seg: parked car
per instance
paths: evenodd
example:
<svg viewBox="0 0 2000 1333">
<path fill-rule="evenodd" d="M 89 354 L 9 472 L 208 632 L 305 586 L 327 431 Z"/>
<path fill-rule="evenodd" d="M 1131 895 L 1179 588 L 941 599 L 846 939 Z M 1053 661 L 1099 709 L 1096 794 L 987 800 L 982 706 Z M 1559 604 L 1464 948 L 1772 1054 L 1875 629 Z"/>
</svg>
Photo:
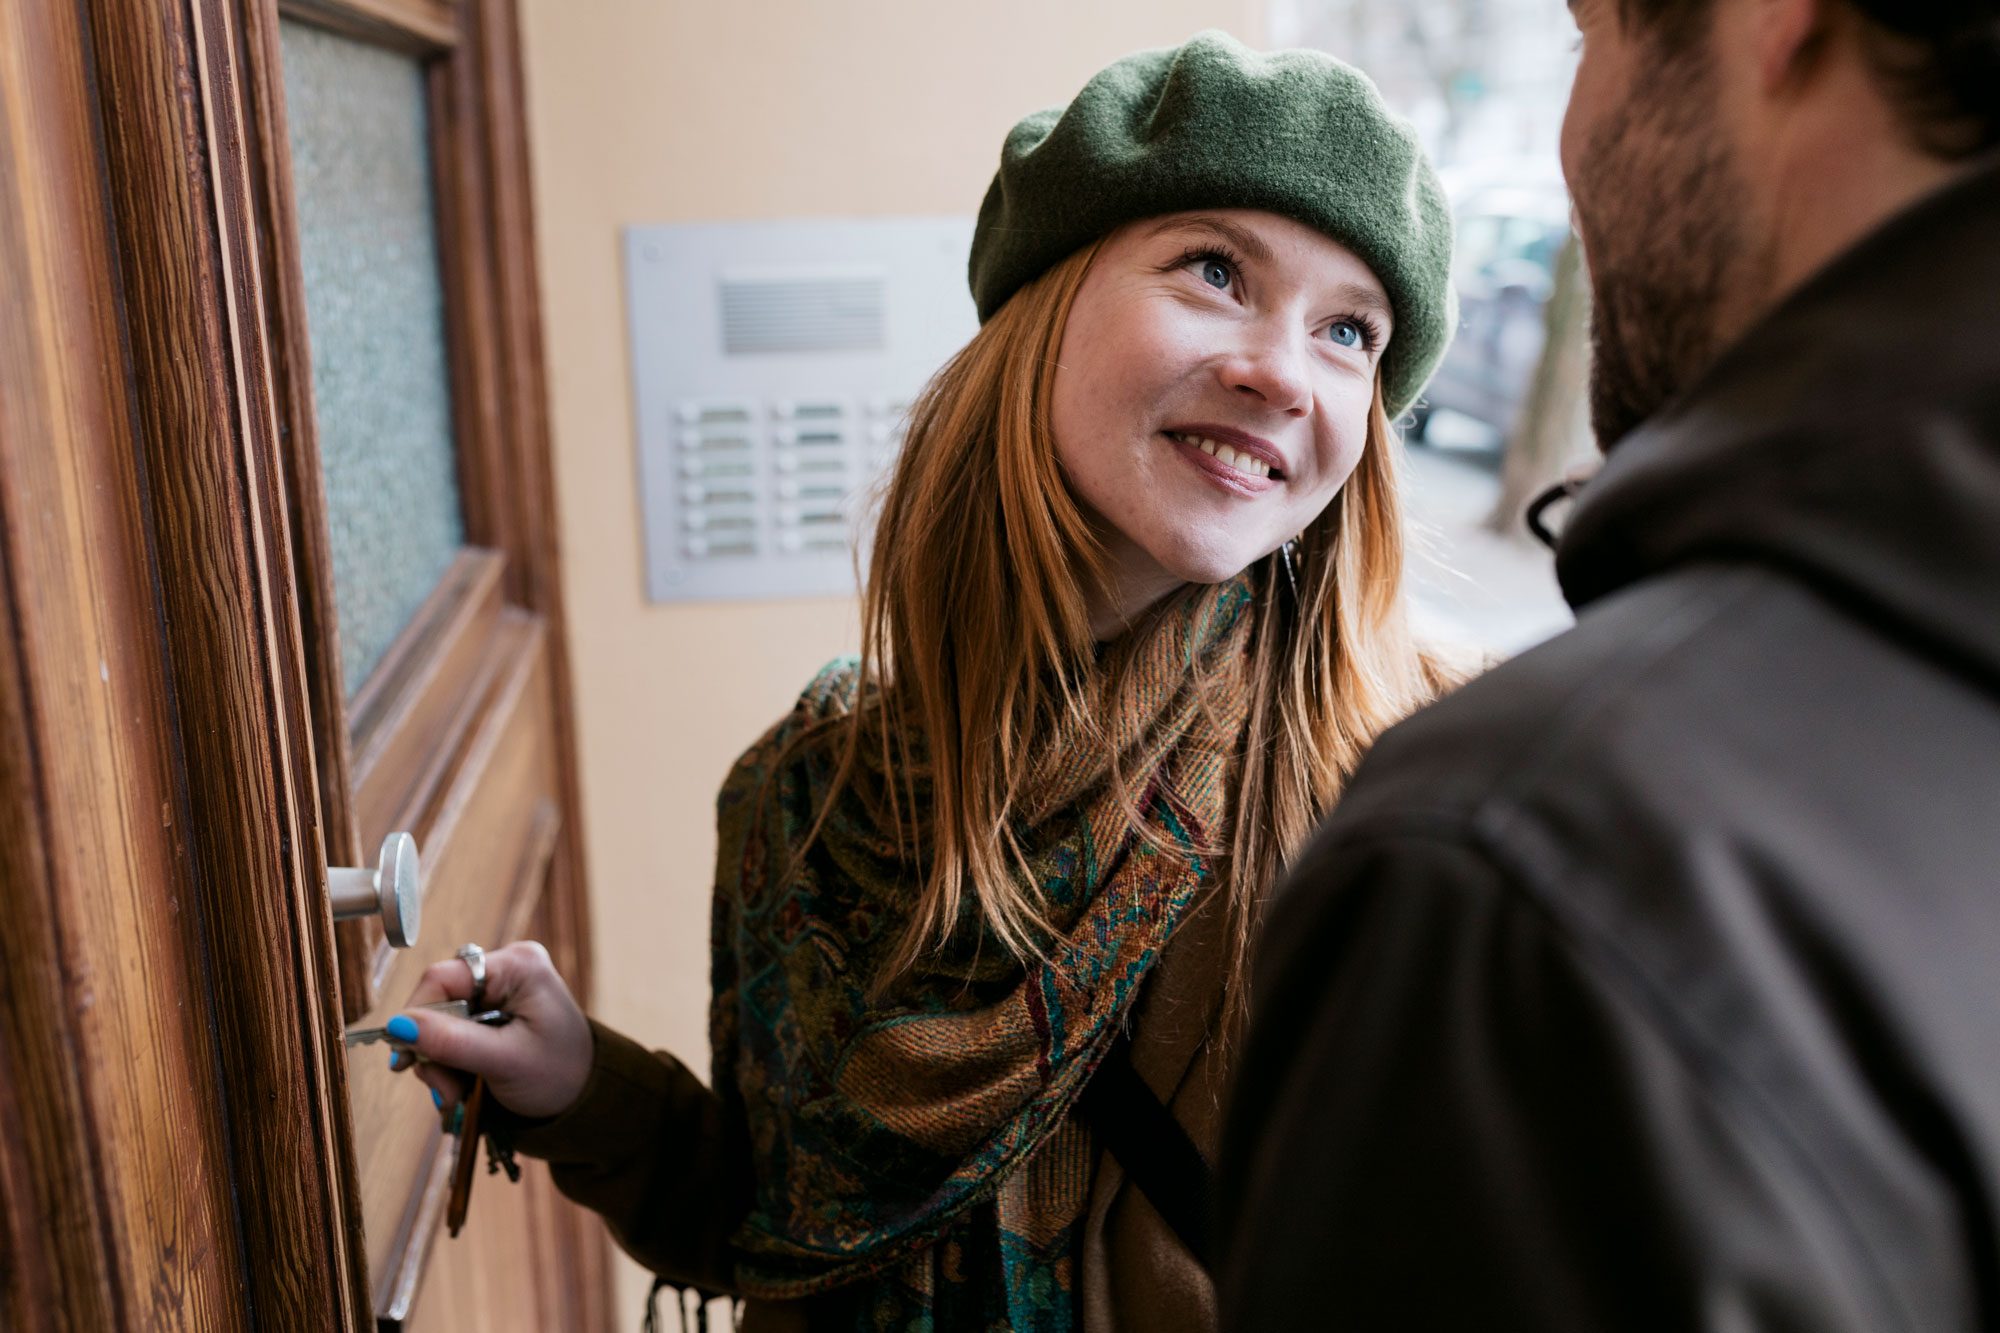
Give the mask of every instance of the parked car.
<svg viewBox="0 0 2000 1333">
<path fill-rule="evenodd" d="M 1544 308 L 1551 293 L 1555 260 L 1569 228 L 1569 202 L 1559 184 L 1499 184 L 1471 187 L 1455 199 L 1456 239 L 1453 276 L 1460 296 L 1461 324 L 1452 345 L 1412 416 L 1407 438 L 1425 441 L 1434 411 L 1449 409 L 1490 427 L 1478 435 L 1479 449 L 1497 462 L 1538 362 L 1544 339 Z"/>
</svg>

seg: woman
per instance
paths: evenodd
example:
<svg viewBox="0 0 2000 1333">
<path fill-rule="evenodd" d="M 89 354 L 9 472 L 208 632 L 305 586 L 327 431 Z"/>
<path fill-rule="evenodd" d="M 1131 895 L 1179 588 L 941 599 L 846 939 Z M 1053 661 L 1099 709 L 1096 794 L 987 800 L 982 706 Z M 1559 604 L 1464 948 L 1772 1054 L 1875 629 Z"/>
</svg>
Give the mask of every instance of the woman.
<svg viewBox="0 0 2000 1333">
<path fill-rule="evenodd" d="M 1200 1152 L 1209 1150 L 1259 902 L 1379 731 L 1436 692 L 1437 675 L 1404 626 L 1393 416 L 1406 409 L 1441 353 L 1451 324 L 1448 211 L 1412 136 L 1355 71 L 1319 53 L 1256 54 L 1218 33 L 1108 67 L 1067 107 L 1030 116 L 1011 132 L 975 234 L 970 275 L 983 327 L 923 394 L 885 499 L 864 597 L 864 654 L 825 670 L 724 783 L 714 914 L 714 1087 L 583 1017 L 536 945 L 495 951 L 487 997 L 517 1015 L 500 1029 L 424 1013 L 412 1019 L 420 1071 L 449 1112 L 469 1070 L 485 1075 L 516 1147 L 550 1159 L 564 1191 L 604 1213 L 624 1247 L 673 1282 L 749 1297 L 745 1327 L 1194 1329 L 1213 1325 L 1213 1291 L 1198 1258 Z M 468 993 L 465 964 L 433 967 L 412 1003 Z"/>
</svg>

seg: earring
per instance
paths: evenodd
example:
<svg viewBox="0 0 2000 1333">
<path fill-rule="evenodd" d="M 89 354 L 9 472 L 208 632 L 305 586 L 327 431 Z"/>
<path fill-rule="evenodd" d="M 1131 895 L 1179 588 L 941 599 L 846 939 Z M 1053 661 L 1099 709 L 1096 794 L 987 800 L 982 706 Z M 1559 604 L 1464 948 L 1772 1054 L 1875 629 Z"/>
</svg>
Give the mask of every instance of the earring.
<svg viewBox="0 0 2000 1333">
<path fill-rule="evenodd" d="M 1299 593 L 1295 568 L 1295 554 L 1297 538 L 1286 539 L 1280 550 L 1283 565 L 1292 596 L 1297 600 Z"/>
</svg>

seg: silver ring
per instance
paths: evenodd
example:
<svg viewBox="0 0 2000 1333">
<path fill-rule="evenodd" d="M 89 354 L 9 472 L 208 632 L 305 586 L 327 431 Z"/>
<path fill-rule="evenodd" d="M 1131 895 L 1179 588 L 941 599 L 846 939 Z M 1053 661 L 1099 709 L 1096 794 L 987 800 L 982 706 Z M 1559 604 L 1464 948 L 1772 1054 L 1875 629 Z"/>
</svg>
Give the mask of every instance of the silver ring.
<svg viewBox="0 0 2000 1333">
<path fill-rule="evenodd" d="M 467 943 L 458 950 L 456 956 L 468 966 L 473 981 L 469 1007 L 475 1012 L 484 1009 L 484 995 L 487 977 L 484 950 L 477 943 Z"/>
</svg>

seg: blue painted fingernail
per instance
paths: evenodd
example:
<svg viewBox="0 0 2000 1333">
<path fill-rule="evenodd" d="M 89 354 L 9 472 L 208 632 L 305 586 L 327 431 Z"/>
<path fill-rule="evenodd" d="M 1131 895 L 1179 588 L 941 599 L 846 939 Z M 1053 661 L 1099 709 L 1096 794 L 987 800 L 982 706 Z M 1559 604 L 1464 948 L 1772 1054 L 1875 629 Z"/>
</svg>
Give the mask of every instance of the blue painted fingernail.
<svg viewBox="0 0 2000 1333">
<path fill-rule="evenodd" d="M 418 1038 L 419 1033 L 415 1021 L 407 1015 L 397 1015 L 389 1020 L 385 1027 L 386 1034 L 395 1040 L 414 1043 Z"/>
<path fill-rule="evenodd" d="M 442 1095 L 436 1089 L 432 1089 L 431 1093 L 435 1107 L 442 1108 Z"/>
<path fill-rule="evenodd" d="M 408 1058 L 405 1052 L 399 1051 L 392 1051 L 389 1056 L 389 1067 L 391 1071 L 400 1071 L 404 1066 Z"/>
</svg>

